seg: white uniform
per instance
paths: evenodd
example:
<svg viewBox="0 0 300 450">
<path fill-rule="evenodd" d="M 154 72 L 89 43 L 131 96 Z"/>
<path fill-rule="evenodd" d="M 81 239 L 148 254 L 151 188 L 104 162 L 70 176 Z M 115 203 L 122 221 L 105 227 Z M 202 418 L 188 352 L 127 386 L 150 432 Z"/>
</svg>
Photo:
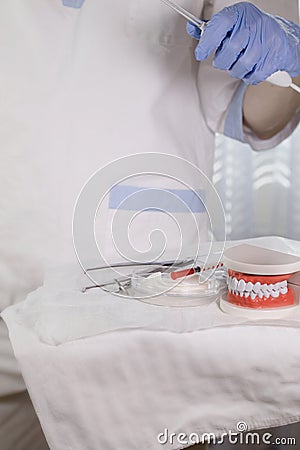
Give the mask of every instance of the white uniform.
<svg viewBox="0 0 300 450">
<path fill-rule="evenodd" d="M 86 0 L 81 9 L 66 8 L 60 0 L 8 0 L 0 4 L 0 54 L 1 58 L 0 85 L 1 98 L 0 109 L 1 118 L 0 211 L 1 258 L 0 262 L 1 308 L 20 300 L 43 281 L 43 267 L 75 257 L 72 246 L 71 227 L 73 209 L 78 193 L 88 178 L 99 168 L 113 160 L 133 153 L 160 152 L 181 156 L 197 166 L 208 176 L 212 175 L 214 140 L 214 132 L 223 132 L 229 107 L 240 82 L 231 78 L 225 73 L 212 69 L 209 61 L 199 65 L 192 54 L 196 42 L 185 33 L 185 21 L 157 0 L 102 1 Z M 196 15 L 205 18 L 232 2 L 219 0 L 183 0 L 181 4 Z M 268 1 L 253 2 L 264 9 L 295 20 L 298 2 L 290 1 L 288 6 L 284 0 Z M 23 384 L 15 386 L 15 378 L 8 376 L 3 383 L 0 368 L 1 395 L 7 395 L 23 389 Z M 158 214 L 150 211 L 144 222 L 150 230 L 157 226 Z M 103 232 L 107 232 L 114 210 L 107 208 L 106 215 L 102 217 Z M 130 183 L 132 188 L 152 184 L 148 179 L 141 182 L 134 180 Z M 203 230 L 206 226 L 202 212 L 197 212 L 200 226 Z M 8 348 L 3 337 L 0 348 Z M 0 442 L 4 442 L 0 427 Z M 287 128 L 285 136 L 292 130 Z"/>
</svg>

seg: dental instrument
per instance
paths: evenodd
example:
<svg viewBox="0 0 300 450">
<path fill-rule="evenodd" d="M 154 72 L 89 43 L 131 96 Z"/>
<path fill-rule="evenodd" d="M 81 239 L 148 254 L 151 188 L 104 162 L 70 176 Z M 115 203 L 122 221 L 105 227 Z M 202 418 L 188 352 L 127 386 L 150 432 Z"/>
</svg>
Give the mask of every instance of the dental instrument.
<svg viewBox="0 0 300 450">
<path fill-rule="evenodd" d="M 169 0 L 160 0 L 164 3 L 178 13 L 184 17 L 190 22 L 196 26 L 203 32 L 205 28 L 206 24 L 206 21 L 200 19 L 195 16 L 191 13 L 186 10 L 185 9 Z"/>
<path fill-rule="evenodd" d="M 173 260 L 158 262 L 148 261 L 150 262 L 127 262 L 113 263 L 109 265 L 99 266 L 89 268 L 84 271 L 84 275 L 88 275 L 88 273 L 113 269 L 136 268 L 144 269 L 134 273 L 144 277 L 152 275 L 158 272 L 164 273 L 177 267 L 178 268 L 191 264 L 194 260 L 190 259 L 177 261 Z M 122 292 L 131 285 L 132 278 L 135 274 L 131 273 L 120 277 L 119 278 L 113 277 L 108 281 L 100 283 L 95 283 L 92 285 L 86 286 L 82 288 L 82 292 L 84 293 L 92 289 L 99 288 L 112 293 L 118 293 Z M 111 291 L 109 287 L 113 288 L 116 287 L 116 290 Z"/>
<path fill-rule="evenodd" d="M 226 276 L 225 271 L 221 271 L 216 269 L 222 269 L 224 263 L 219 263 L 214 261 L 220 261 L 221 254 L 217 252 L 213 257 L 212 262 L 207 263 L 207 255 L 199 255 L 195 258 L 157 262 L 123 262 L 89 268 L 84 271 L 84 276 L 88 277 L 93 284 L 87 285 L 85 279 L 83 288 L 81 284 L 81 292 L 86 293 L 92 290 L 99 288 L 105 292 L 126 298 L 133 298 L 144 302 L 162 306 L 179 306 L 183 307 L 192 306 L 197 306 L 208 303 L 216 299 L 220 290 L 225 288 L 226 284 Z M 192 275 L 192 270 L 194 276 L 189 276 L 185 278 L 183 272 L 188 272 L 188 275 Z M 178 272 L 179 268 L 184 268 L 184 270 Z M 116 270 L 120 276 L 116 277 Z M 181 277 L 183 280 L 176 280 Z M 201 266 L 202 270 L 198 270 Z"/>
<path fill-rule="evenodd" d="M 292 79 L 288 72 L 279 70 L 268 77 L 265 81 L 277 86 L 282 87 L 288 87 L 292 88 L 296 92 L 300 93 L 300 87 L 295 84 Z M 207 22 L 203 20 L 199 19 L 191 13 L 180 6 L 169 0 L 160 0 L 164 3 L 179 14 L 184 17 L 190 22 L 200 29 L 202 33 L 205 29 Z"/>
</svg>

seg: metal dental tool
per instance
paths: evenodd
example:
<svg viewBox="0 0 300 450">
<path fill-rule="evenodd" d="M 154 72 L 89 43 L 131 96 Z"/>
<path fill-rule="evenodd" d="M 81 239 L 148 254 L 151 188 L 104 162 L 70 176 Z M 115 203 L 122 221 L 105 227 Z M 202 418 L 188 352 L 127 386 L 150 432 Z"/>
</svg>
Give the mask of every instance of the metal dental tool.
<svg viewBox="0 0 300 450">
<path fill-rule="evenodd" d="M 139 275 L 145 277 L 158 272 L 166 273 L 191 264 L 195 261 L 191 258 L 183 260 L 173 260 L 157 262 L 128 262 L 114 263 L 110 265 L 101 266 L 89 268 L 84 271 L 84 274 L 111 269 L 137 268 L 139 268 Z M 90 290 L 100 288 L 105 291 L 116 293 L 124 293 L 131 285 L 132 273 L 117 278 L 113 277 L 111 280 L 101 283 L 95 283 L 92 285 L 86 286 L 82 288 L 82 292 L 84 293 Z"/>
<path fill-rule="evenodd" d="M 206 21 L 200 19 L 195 16 L 180 6 L 168 0 L 160 0 L 164 3 L 171 8 L 184 17 L 190 22 L 194 24 L 196 26 L 203 32 L 205 28 L 206 24 Z"/>
<path fill-rule="evenodd" d="M 296 92 L 300 93 L 300 87 L 293 83 L 291 76 L 287 72 L 283 71 L 277 71 L 265 80 L 270 83 L 282 87 L 289 87 L 296 91 Z M 171 8 L 184 17 L 190 22 L 196 26 L 203 32 L 207 24 L 207 22 L 198 18 L 180 6 L 169 0 L 160 0 L 164 3 Z"/>
</svg>

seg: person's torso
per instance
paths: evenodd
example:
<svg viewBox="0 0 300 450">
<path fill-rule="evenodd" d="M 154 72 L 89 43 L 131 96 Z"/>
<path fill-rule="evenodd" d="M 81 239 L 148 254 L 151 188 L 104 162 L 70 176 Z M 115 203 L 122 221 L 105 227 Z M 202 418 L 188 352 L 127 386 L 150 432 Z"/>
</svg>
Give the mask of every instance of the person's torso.
<svg viewBox="0 0 300 450">
<path fill-rule="evenodd" d="M 2 68 L 0 73 L 3 171 L 2 183 L 4 219 L 1 225 L 8 241 L 13 239 L 30 252 L 55 254 L 59 242 L 61 254 L 70 253 L 72 213 L 77 196 L 85 182 L 96 170 L 114 160 L 130 154 L 152 152 L 178 155 L 194 164 L 207 174 L 211 175 L 213 156 L 213 136 L 203 120 L 196 85 L 197 64 L 193 52 L 196 43 L 185 32 L 185 20 L 159 1 L 132 0 L 125 2 L 115 0 L 99 1 L 86 0 L 81 9 L 66 8 L 57 0 L 33 0 L 22 2 L 12 0 L 0 6 L 0 32 Z M 168 224 L 168 215 L 148 210 L 144 219 L 148 229 L 153 225 Z M 199 17 L 202 13 L 203 1 L 184 0 L 180 3 Z M 109 223 L 116 210 L 109 207 L 111 200 L 107 197 L 107 216 L 103 213 L 101 224 L 105 233 L 109 232 Z M 142 186 L 152 187 L 149 177 L 144 181 L 133 179 L 125 183 L 132 189 Z M 160 180 L 156 177 L 153 182 L 154 187 L 169 187 L 165 179 Z M 197 220 L 207 226 L 202 212 L 196 210 Z M 175 192 L 183 187 L 171 181 Z M 145 225 L 133 234 L 137 237 Z"/>
</svg>

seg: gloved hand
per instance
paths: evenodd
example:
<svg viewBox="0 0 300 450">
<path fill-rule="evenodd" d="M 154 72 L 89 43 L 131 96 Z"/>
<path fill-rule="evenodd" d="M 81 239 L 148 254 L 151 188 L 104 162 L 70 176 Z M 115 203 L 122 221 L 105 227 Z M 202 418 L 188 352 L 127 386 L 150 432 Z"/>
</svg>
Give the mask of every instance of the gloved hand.
<svg viewBox="0 0 300 450">
<path fill-rule="evenodd" d="M 258 84 L 279 70 L 286 71 L 293 77 L 300 75 L 300 27 L 292 22 L 277 16 L 273 16 L 262 11 L 250 3 L 242 2 L 225 8 L 212 17 L 200 38 L 201 31 L 189 22 L 186 29 L 190 35 L 200 40 L 195 52 L 196 60 L 205 60 L 216 50 L 213 62 L 213 66 L 219 69 L 228 70 L 233 77 L 241 79 L 248 84 Z"/>
</svg>

